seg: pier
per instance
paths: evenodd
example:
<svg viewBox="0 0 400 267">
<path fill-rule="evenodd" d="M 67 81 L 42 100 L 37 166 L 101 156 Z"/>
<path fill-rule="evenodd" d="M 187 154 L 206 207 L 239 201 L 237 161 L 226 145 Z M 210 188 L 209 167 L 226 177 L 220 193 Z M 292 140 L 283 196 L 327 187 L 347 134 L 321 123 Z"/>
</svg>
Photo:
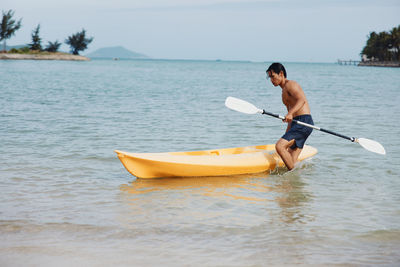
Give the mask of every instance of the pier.
<svg viewBox="0 0 400 267">
<path fill-rule="evenodd" d="M 338 64 L 341 65 L 357 65 L 362 61 L 358 60 L 342 60 L 338 59 Z"/>
</svg>

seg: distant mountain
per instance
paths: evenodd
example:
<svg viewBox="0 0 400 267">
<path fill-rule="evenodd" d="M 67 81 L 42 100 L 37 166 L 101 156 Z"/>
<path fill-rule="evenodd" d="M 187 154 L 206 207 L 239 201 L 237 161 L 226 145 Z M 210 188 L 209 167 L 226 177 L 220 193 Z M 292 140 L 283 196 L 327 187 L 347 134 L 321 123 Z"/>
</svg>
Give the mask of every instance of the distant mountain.
<svg viewBox="0 0 400 267">
<path fill-rule="evenodd" d="M 86 55 L 87 57 L 92 58 L 112 58 L 131 59 L 140 59 L 149 58 L 149 57 L 143 54 L 137 53 L 129 50 L 121 46 L 117 46 L 113 47 L 109 47 L 101 48 L 93 52 Z"/>
<path fill-rule="evenodd" d="M 12 49 L 13 48 L 17 49 L 29 46 L 27 45 L 18 45 L 10 46 L 6 45 L 6 50 L 8 51 Z M 3 43 L 1 43 L 0 46 L 0 50 L 4 49 L 3 48 Z"/>
</svg>

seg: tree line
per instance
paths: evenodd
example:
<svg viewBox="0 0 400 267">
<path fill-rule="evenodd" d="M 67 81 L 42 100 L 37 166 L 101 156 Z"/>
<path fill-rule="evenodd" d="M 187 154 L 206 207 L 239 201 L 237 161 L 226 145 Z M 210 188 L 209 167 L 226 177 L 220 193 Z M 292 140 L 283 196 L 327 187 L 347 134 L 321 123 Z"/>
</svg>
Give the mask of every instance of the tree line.
<svg viewBox="0 0 400 267">
<path fill-rule="evenodd" d="M 364 54 L 367 58 L 367 60 L 380 61 L 400 61 L 400 25 L 387 32 L 385 31 L 377 33 L 375 31 L 370 33 L 366 44 L 361 53 L 362 57 Z"/>
<path fill-rule="evenodd" d="M 10 10 L 6 12 L 2 10 L 2 19 L 0 23 L 0 42 L 4 41 L 3 47 L 3 51 L 6 51 L 6 40 L 10 38 L 14 35 L 16 31 L 20 29 L 22 25 L 21 23 L 22 19 L 17 20 L 13 19 L 15 11 Z M 48 41 L 48 43 L 44 48 L 42 45 L 42 39 L 40 36 L 40 24 L 38 24 L 36 28 L 32 31 L 31 38 L 32 42 L 25 48 L 20 49 L 21 52 L 26 53 L 30 50 L 35 51 L 40 51 L 57 52 L 61 45 L 58 41 L 52 42 Z M 70 46 L 72 55 L 79 55 L 79 51 L 83 51 L 88 48 L 86 47 L 93 41 L 93 37 L 87 38 L 85 29 L 70 36 L 65 39 L 65 43 Z M 17 49 L 10 52 L 19 52 Z"/>
</svg>

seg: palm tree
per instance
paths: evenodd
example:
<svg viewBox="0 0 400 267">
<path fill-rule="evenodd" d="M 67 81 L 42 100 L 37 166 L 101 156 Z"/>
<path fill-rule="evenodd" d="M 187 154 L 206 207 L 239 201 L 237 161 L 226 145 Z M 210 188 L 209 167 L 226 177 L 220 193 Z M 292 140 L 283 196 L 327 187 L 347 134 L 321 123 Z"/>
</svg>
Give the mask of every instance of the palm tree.
<svg viewBox="0 0 400 267">
<path fill-rule="evenodd" d="M 394 59 L 400 61 L 400 25 L 397 27 L 395 27 L 391 30 L 390 35 L 391 33 L 391 38 L 394 54 Z"/>
<path fill-rule="evenodd" d="M 378 35 L 378 40 L 377 44 L 378 52 L 378 57 L 380 61 L 383 61 L 390 60 L 390 54 L 389 50 L 392 47 L 390 35 L 386 32 L 380 32 Z"/>
<path fill-rule="evenodd" d="M 367 56 L 367 58 L 374 59 L 378 59 L 378 51 L 377 46 L 378 34 L 375 32 L 371 32 L 368 38 L 366 46 L 363 49 L 361 53 Z"/>
<path fill-rule="evenodd" d="M 367 56 L 367 58 L 381 61 L 400 61 L 400 24 L 398 27 L 394 27 L 390 32 L 385 32 L 385 31 L 377 33 L 372 31 L 368 37 L 366 45 L 362 50 L 361 55 Z"/>
<path fill-rule="evenodd" d="M 88 44 L 92 42 L 93 41 L 93 37 L 89 38 L 86 38 L 86 33 L 85 29 L 82 29 L 82 31 L 77 33 L 73 35 L 68 37 L 65 41 L 66 44 L 70 45 L 71 48 L 71 52 L 75 55 L 79 55 L 79 51 L 83 51 L 83 50 L 87 49 Z"/>
<path fill-rule="evenodd" d="M 58 42 L 58 40 L 54 41 L 56 42 L 51 42 L 49 41 L 47 46 L 45 50 L 49 52 L 57 52 L 61 44 L 61 43 Z"/>
<path fill-rule="evenodd" d="M 40 35 L 39 37 L 40 25 L 39 23 L 36 28 L 33 31 L 31 37 L 32 35 L 32 42 L 29 46 L 31 50 L 35 50 L 42 51 L 41 40 Z"/>
<path fill-rule="evenodd" d="M 6 39 L 8 39 L 15 34 L 15 30 L 16 32 L 21 26 L 21 19 L 17 22 L 11 18 L 14 16 L 14 11 L 10 10 L 7 12 L 2 11 L 2 16 L 3 14 L 2 20 L 0 23 L 0 42 L 4 40 L 4 43 L 3 50 L 6 51 Z"/>
</svg>

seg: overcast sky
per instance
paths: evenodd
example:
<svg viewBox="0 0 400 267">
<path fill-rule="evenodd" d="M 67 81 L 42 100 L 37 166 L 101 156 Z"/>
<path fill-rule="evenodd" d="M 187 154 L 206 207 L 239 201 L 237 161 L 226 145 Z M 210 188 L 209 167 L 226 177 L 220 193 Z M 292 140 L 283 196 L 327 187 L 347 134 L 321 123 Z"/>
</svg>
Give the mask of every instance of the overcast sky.
<svg viewBox="0 0 400 267">
<path fill-rule="evenodd" d="M 42 24 L 40 34 L 44 42 L 57 40 L 62 42 L 70 35 L 85 28 L 88 35 L 95 38 L 83 54 L 91 52 L 99 48 L 119 45 L 136 52 L 142 53 L 154 58 L 177 59 L 210 59 L 268 61 L 334 62 L 338 59 L 359 59 L 359 54 L 367 39 L 367 35 L 372 31 L 388 31 L 400 24 L 400 0 L 262 0 L 256 1 L 230 0 L 75 0 L 1 0 L 0 8 L 4 11 L 11 9 L 15 11 L 15 18 L 22 18 L 22 28 L 6 43 L 10 45 L 25 44 L 31 41 L 31 33 L 38 23 Z M 70 50 L 64 43 L 60 50 Z"/>
</svg>

